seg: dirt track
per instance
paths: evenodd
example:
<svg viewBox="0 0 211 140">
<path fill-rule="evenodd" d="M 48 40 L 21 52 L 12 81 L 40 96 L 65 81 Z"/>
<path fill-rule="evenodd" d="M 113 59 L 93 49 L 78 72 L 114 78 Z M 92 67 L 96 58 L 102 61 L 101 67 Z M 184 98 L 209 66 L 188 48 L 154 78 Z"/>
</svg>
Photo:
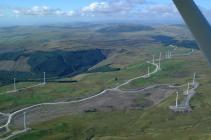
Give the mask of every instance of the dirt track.
<svg viewBox="0 0 211 140">
<path fill-rule="evenodd" d="M 175 92 L 175 89 L 171 89 L 167 86 L 161 86 L 142 91 L 125 92 L 119 91 L 118 90 L 114 91 L 115 90 L 108 91 L 104 94 L 95 98 L 78 103 L 73 103 L 57 105 L 45 105 L 36 107 L 32 109 L 26 111 L 27 115 L 26 119 L 27 121 L 27 125 L 35 124 L 38 123 L 53 119 L 62 116 L 67 115 L 84 112 L 84 113 L 88 112 L 105 111 L 124 110 L 131 109 L 142 109 L 159 103 L 164 99 L 170 95 Z M 10 126 L 21 129 L 23 128 L 23 114 L 21 113 L 17 113 L 19 114 L 15 115 L 12 121 Z M 139 102 L 140 98 L 140 97 L 144 97 L 141 102 Z"/>
<path fill-rule="evenodd" d="M 26 112 L 27 116 L 26 121 L 28 125 L 39 123 L 45 121 L 62 116 L 77 113 L 86 112 L 105 111 L 118 110 L 137 109 L 141 109 L 152 106 L 158 104 L 165 99 L 170 95 L 175 92 L 178 87 L 173 86 L 169 85 L 164 85 L 150 86 L 144 90 L 134 91 L 120 91 L 120 87 L 125 85 L 137 79 L 144 78 L 152 75 L 157 72 L 160 68 L 160 64 L 150 63 L 156 66 L 156 69 L 152 72 L 129 80 L 115 88 L 105 90 L 98 94 L 87 98 L 76 101 L 65 102 L 49 103 L 44 103 L 35 105 L 18 110 L 8 115 L 8 119 L 5 124 L 0 127 L 1 129 L 5 129 L 5 128 L 9 130 L 9 127 L 13 126 L 13 128 L 19 128 L 23 129 L 23 113 Z M 14 132 L 10 136 L 3 138 L 6 140 L 18 134 Z M 142 97 L 141 102 L 139 102 L 141 95 Z M 161 57 L 156 61 L 161 61 Z M 20 134 L 26 131 L 21 131 Z M 194 52 L 192 51 L 188 56 L 189 55 Z M 7 114 L 2 113 L 6 116 Z"/>
</svg>

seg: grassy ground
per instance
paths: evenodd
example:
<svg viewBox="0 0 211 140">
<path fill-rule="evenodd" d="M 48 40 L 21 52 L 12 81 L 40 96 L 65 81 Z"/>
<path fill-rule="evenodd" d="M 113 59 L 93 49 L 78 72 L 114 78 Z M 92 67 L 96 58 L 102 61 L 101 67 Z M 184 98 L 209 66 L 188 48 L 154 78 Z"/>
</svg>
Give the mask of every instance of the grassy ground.
<svg viewBox="0 0 211 140">
<path fill-rule="evenodd" d="M 152 77 L 145 80 L 141 79 L 136 80 L 127 85 L 121 88 L 124 89 L 133 89 L 141 87 L 145 87 L 156 83 L 163 84 L 168 84 L 168 83 L 172 84 L 177 83 L 182 84 L 189 80 L 190 80 L 191 76 L 192 76 L 191 74 L 185 66 L 186 63 L 184 61 L 174 60 L 167 60 L 169 61 L 164 61 L 162 64 L 162 71 L 159 72 L 152 76 Z M 180 69 L 177 69 L 178 68 Z"/>
<path fill-rule="evenodd" d="M 211 139 L 211 131 L 210 127 L 211 123 L 211 97 L 209 93 L 211 90 L 211 79 L 209 78 L 211 75 L 211 71 L 199 52 L 197 52 L 192 56 L 179 57 L 172 60 L 164 61 L 162 64 L 162 71 L 152 77 L 152 78 L 144 80 L 137 80 L 128 86 L 123 88 L 136 88 L 148 85 L 154 83 L 185 83 L 191 80 L 192 73 L 197 72 L 197 79 L 200 83 L 200 86 L 197 90 L 197 94 L 190 103 L 194 110 L 190 113 L 185 113 L 183 114 L 171 112 L 168 108 L 168 106 L 174 104 L 175 100 L 174 96 L 170 97 L 157 106 L 143 110 L 133 110 L 106 112 L 85 113 L 68 116 L 60 118 L 44 123 L 32 126 L 32 131 L 26 134 L 16 137 L 15 140 L 54 140 L 83 140 L 87 139 L 98 140 L 158 140 L 207 140 Z M 137 66 L 131 66 L 128 68 L 133 68 Z"/>
<path fill-rule="evenodd" d="M 198 74 L 198 80 L 204 80 L 208 78 L 205 75 L 209 74 L 210 69 L 208 68 L 207 63 L 204 59 L 200 54 L 199 52 L 195 52 L 192 56 L 180 56 L 174 57 L 171 59 L 162 61 L 161 65 L 161 69 L 163 69 L 158 73 L 157 73 L 150 78 L 146 79 L 147 80 L 138 79 L 123 87 L 121 88 L 124 89 L 131 89 L 148 86 L 152 84 L 169 84 L 167 83 L 179 85 L 186 84 L 189 82 L 192 82 L 192 78 L 195 72 L 196 73 Z"/>
<path fill-rule="evenodd" d="M 145 51 L 145 47 L 144 49 L 124 52 L 122 53 L 117 52 L 113 55 L 107 60 L 101 63 L 105 65 L 110 62 L 110 65 L 113 59 L 114 61 L 111 66 L 116 67 L 121 67 L 120 71 L 109 72 L 105 72 L 87 73 L 71 78 L 65 78 L 65 80 L 76 80 L 79 82 L 73 83 L 49 83 L 45 86 L 42 86 L 26 90 L 20 91 L 17 93 L 6 93 L 4 92 L 13 89 L 13 85 L 11 85 L 0 87 L 0 111 L 7 111 L 16 110 L 22 107 L 44 102 L 48 102 L 66 100 L 75 100 L 79 98 L 84 98 L 96 94 L 105 89 L 114 87 L 122 83 L 127 80 L 147 73 L 147 69 L 149 66 L 152 71 L 155 67 L 149 64 L 146 64 L 145 55 L 149 57 L 149 54 L 153 54 L 151 50 Z M 38 83 L 31 83 L 23 82 L 21 83 L 17 83 L 17 88 L 21 88 L 36 84 Z M 157 47 L 153 51 L 158 57 L 159 52 L 164 49 Z M 121 60 L 127 60 L 126 62 Z"/>
<path fill-rule="evenodd" d="M 159 83 L 185 83 L 191 79 L 193 72 L 197 71 L 199 76 L 197 78 L 202 84 L 198 90 L 198 94 L 194 99 L 191 104 L 194 108 L 193 112 L 189 114 L 175 114 L 168 110 L 168 106 L 173 104 L 175 99 L 171 97 L 157 106 L 146 110 L 134 110 L 108 112 L 84 113 L 60 118 L 44 123 L 32 126 L 32 131 L 24 135 L 17 136 L 16 140 L 39 140 L 60 140 L 64 139 L 77 140 L 91 139 L 98 140 L 138 140 L 143 139 L 156 140 L 160 139 L 167 140 L 172 139 L 185 140 L 189 139 L 193 140 L 204 139 L 208 139 L 210 131 L 209 127 L 211 122 L 211 117 L 208 116 L 211 114 L 210 104 L 211 106 L 211 97 L 207 93 L 211 90 L 209 86 L 211 83 L 209 78 L 210 72 L 206 65 L 207 65 L 198 53 L 193 56 L 188 56 L 176 58 L 172 60 L 167 60 L 162 63 L 162 71 L 148 79 L 137 80 L 122 88 L 126 89 L 137 88 Z M 56 83 L 50 83 L 45 87 L 41 87 L 29 90 L 23 91 L 18 94 L 1 94 L 1 108 L 6 110 L 13 107 L 18 107 L 17 108 L 45 101 L 54 101 L 57 99 L 72 99 L 96 93 L 106 88 L 115 86 L 127 79 L 135 77 L 147 72 L 147 67 L 150 66 L 150 69 L 154 69 L 150 65 L 142 63 L 145 61 L 137 61 L 133 64 L 130 64 L 122 68 L 121 71 L 101 73 L 90 73 L 83 76 L 77 76 L 78 83 L 64 83 L 60 84 Z M 21 87 L 30 85 L 35 83 L 20 83 L 16 86 Z"/>
<path fill-rule="evenodd" d="M 199 98 L 198 101 L 194 101 L 192 105 L 200 104 L 203 107 L 195 108 L 192 113 L 182 114 L 177 114 L 172 112 L 168 110 L 168 106 L 175 99 L 171 97 L 170 98 L 158 106 L 142 111 L 107 112 L 106 113 L 102 112 L 73 115 L 68 117 L 64 117 L 34 126 L 31 132 L 21 136 L 14 139 L 19 140 L 23 139 L 28 140 L 61 140 L 65 139 L 72 140 L 82 140 L 94 138 L 92 139 L 97 140 L 138 140 L 142 139 L 153 140 L 167 140 L 171 139 L 176 140 L 206 140 L 210 138 L 210 134 L 211 130 L 210 128 L 211 122 L 210 114 L 211 110 L 209 105 L 203 103 L 203 98 Z"/>
<path fill-rule="evenodd" d="M 26 134 L 18 136 L 15 140 L 143 140 L 203 140 L 211 139 L 210 133 L 211 117 L 211 111 L 210 107 L 211 103 L 211 97 L 209 93 L 211 90 L 211 78 L 210 80 L 211 72 L 201 55 L 198 52 L 192 56 L 178 57 L 172 60 L 162 62 L 162 71 L 148 79 L 135 81 L 129 85 L 123 87 L 124 89 L 139 88 L 152 84 L 167 83 L 176 83 L 183 84 L 190 80 L 194 72 L 197 72 L 197 78 L 201 84 L 198 90 L 196 97 L 192 100 L 193 112 L 188 114 L 175 114 L 168 110 L 168 106 L 174 104 L 175 97 L 170 97 L 166 100 L 157 106 L 146 110 L 132 110 L 108 112 L 101 112 L 77 114 L 60 118 L 32 126 L 32 131 Z M 155 30 L 154 32 L 137 32 L 118 34 L 103 34 L 95 32 L 91 29 L 86 27 L 81 29 L 77 28 L 64 27 L 60 28 L 50 27 L 26 27 L 28 28 L 18 27 L 11 30 L 0 29 L 1 40 L 0 38 L 1 50 L 6 50 L 23 49 L 27 51 L 33 51 L 40 50 L 45 51 L 58 49 L 67 50 L 82 50 L 90 48 L 105 48 L 114 49 L 116 52 L 111 55 L 107 60 L 100 63 L 96 67 L 104 66 L 109 64 L 116 68 L 121 68 L 120 71 L 100 73 L 95 73 L 83 74 L 73 78 L 65 78 L 68 80 L 76 79 L 78 83 L 49 83 L 44 87 L 39 87 L 13 94 L 4 92 L 12 88 L 12 85 L 0 87 L 0 104 L 0 111 L 10 112 L 23 107 L 43 102 L 48 102 L 64 100 L 74 100 L 78 98 L 83 98 L 97 93 L 106 88 L 114 87 L 128 79 L 141 75 L 147 72 L 148 65 L 143 65 L 147 60 L 152 59 L 152 53 L 158 57 L 160 51 L 164 52 L 172 49 L 153 42 L 151 36 L 163 34 L 164 35 L 170 35 L 176 37 L 186 37 L 181 40 L 191 37 L 187 33 L 187 29 L 180 28 L 176 26 L 174 28 L 165 26 Z M 29 86 L 37 83 L 17 83 L 18 88 Z M 177 52 L 185 52 L 190 50 L 179 48 Z"/>
</svg>

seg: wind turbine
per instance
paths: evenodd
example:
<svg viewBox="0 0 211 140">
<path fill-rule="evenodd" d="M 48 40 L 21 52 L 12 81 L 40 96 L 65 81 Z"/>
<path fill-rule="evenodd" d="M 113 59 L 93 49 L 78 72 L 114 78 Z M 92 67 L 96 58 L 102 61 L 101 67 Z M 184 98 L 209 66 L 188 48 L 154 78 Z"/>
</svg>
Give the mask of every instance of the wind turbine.
<svg viewBox="0 0 211 140">
<path fill-rule="evenodd" d="M 176 94 L 176 109 L 178 106 L 178 99 L 179 95 L 178 94 L 180 93 L 176 92 L 177 96 Z"/>
<path fill-rule="evenodd" d="M 190 83 L 188 81 L 187 91 L 186 95 L 189 95 Z"/>
<path fill-rule="evenodd" d="M 155 64 L 155 56 L 153 54 L 153 64 Z"/>
<path fill-rule="evenodd" d="M 193 81 L 192 84 L 194 88 L 195 85 L 196 73 L 194 73 Z"/>
<path fill-rule="evenodd" d="M 158 70 L 161 70 L 161 65 L 162 53 L 160 52 L 158 65 Z"/>
<path fill-rule="evenodd" d="M 46 72 L 44 72 L 43 75 L 43 85 L 47 84 L 46 83 Z"/>
<path fill-rule="evenodd" d="M 24 118 L 23 117 L 24 123 L 24 130 L 27 131 L 26 120 L 26 112 L 23 112 Z"/>
<path fill-rule="evenodd" d="M 13 86 L 14 92 L 17 92 L 16 82 L 16 78 L 14 78 L 13 82 L 14 80 Z"/>
</svg>

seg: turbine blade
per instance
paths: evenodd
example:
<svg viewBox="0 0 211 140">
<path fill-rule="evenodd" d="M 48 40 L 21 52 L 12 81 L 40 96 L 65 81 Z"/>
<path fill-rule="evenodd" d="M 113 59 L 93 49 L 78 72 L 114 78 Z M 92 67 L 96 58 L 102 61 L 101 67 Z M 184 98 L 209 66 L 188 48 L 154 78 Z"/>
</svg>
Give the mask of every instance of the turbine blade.
<svg viewBox="0 0 211 140">
<path fill-rule="evenodd" d="M 197 6 L 193 0 L 173 0 L 176 6 L 183 18 L 187 25 L 191 31 L 193 35 L 196 40 L 198 45 L 202 51 L 209 62 L 210 65 L 211 63 L 211 27 L 209 23 Z"/>
</svg>

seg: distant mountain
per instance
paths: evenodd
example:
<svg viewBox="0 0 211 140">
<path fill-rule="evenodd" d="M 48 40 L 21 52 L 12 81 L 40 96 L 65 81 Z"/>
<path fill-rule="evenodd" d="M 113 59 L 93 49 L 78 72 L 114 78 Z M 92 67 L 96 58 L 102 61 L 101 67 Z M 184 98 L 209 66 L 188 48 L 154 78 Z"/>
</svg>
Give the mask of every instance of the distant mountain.
<svg viewBox="0 0 211 140">
<path fill-rule="evenodd" d="M 113 25 L 102 28 L 97 30 L 98 32 L 105 33 L 116 33 L 127 32 L 131 32 L 146 31 L 151 31 L 155 29 L 149 26 L 139 25 L 132 25 L 116 24 L 118 25 Z"/>
<path fill-rule="evenodd" d="M 138 24 L 120 23 L 102 23 L 104 24 L 76 23 L 78 24 L 31 26 L 22 26 L 4 27 L 0 28 L 0 82 L 9 80 L 11 82 L 14 76 L 19 80 L 24 79 L 42 77 L 43 72 L 46 72 L 49 77 L 60 77 L 77 74 L 77 73 L 86 72 L 89 68 L 94 66 L 106 58 L 113 57 L 108 54 L 105 54 L 105 50 L 119 54 L 119 51 L 115 52 L 114 50 L 123 49 L 127 49 L 131 51 L 134 49 L 160 43 L 164 46 L 173 45 L 177 45 L 178 47 L 197 48 L 197 45 L 190 36 L 190 34 L 184 29 L 183 25 L 147 26 Z M 119 69 L 114 69 L 108 65 L 106 65 L 94 70 L 95 72 L 114 71 Z M 180 38 L 180 36 L 185 36 L 185 38 Z M 122 55 L 128 55 L 124 53 L 120 53 Z"/>
<path fill-rule="evenodd" d="M 0 54 L 0 80 L 6 81 L 4 80 L 10 80 L 14 77 L 18 77 L 18 80 L 25 79 L 29 79 L 34 77 L 35 76 L 41 77 L 43 74 L 43 72 L 46 72 L 48 76 L 56 76 L 58 77 L 68 75 L 72 75 L 87 71 L 89 68 L 95 65 L 105 59 L 106 59 L 106 56 L 103 50 L 97 49 L 89 49 L 91 50 L 75 51 L 54 51 L 48 52 L 40 51 L 27 53 L 21 52 L 9 52 Z"/>
</svg>

